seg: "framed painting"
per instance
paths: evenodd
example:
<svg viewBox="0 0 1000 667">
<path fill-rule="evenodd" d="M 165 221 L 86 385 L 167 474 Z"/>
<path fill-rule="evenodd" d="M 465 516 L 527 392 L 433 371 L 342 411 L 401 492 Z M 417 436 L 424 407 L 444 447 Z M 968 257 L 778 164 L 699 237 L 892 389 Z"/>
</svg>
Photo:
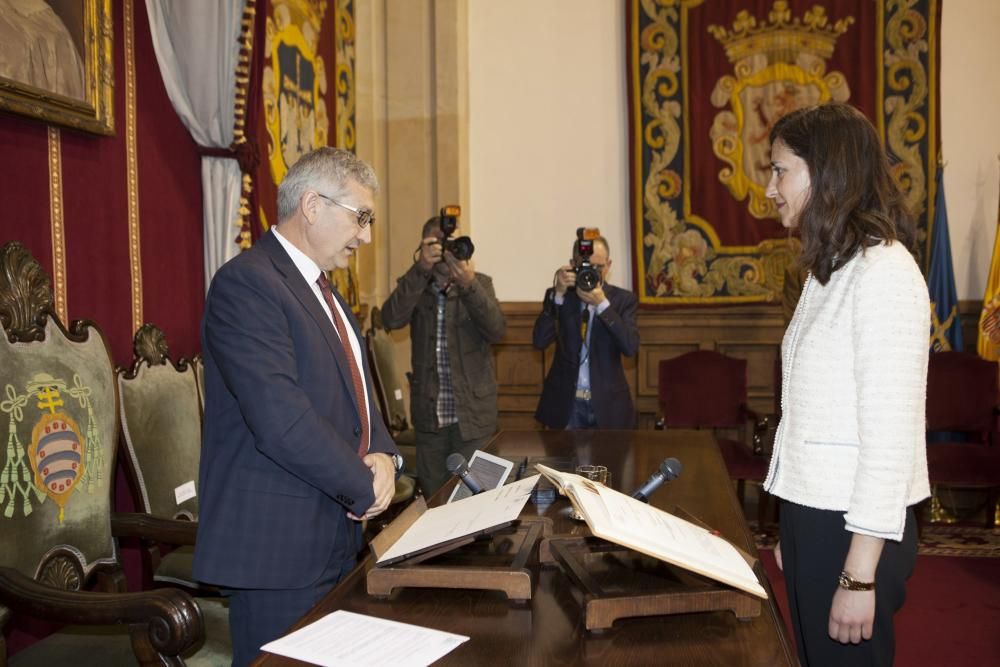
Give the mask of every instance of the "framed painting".
<svg viewBox="0 0 1000 667">
<path fill-rule="evenodd" d="M 113 64 L 113 38 L 111 0 L 0 0 L 0 109 L 84 131 L 107 135 L 114 134 L 113 100 L 114 77 Z"/>
</svg>

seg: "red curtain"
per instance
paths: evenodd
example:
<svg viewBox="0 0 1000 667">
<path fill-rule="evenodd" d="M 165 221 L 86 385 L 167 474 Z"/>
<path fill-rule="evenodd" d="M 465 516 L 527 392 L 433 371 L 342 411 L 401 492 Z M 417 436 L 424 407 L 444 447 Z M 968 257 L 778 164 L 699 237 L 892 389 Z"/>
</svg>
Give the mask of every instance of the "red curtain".
<svg viewBox="0 0 1000 667">
<path fill-rule="evenodd" d="M 199 160 L 196 146 L 176 114 L 166 94 L 153 51 L 144 1 L 131 0 L 133 12 L 136 138 L 134 148 L 137 171 L 138 205 L 137 230 L 141 252 L 142 321 L 155 323 L 166 332 L 173 356 L 190 356 L 200 350 L 198 333 L 204 295 L 202 247 L 202 199 Z M 133 273 L 130 264 L 130 224 L 128 194 L 126 123 L 126 69 L 124 3 L 114 2 L 115 136 L 106 137 L 60 128 L 67 313 L 70 319 L 89 318 L 98 324 L 110 342 L 115 362 L 124 366 L 131 361 Z M 0 242 L 15 239 L 23 242 L 51 276 L 53 269 L 48 127 L 40 121 L 0 113 L 0 199 L 4 204 L 0 217 Z"/>
</svg>

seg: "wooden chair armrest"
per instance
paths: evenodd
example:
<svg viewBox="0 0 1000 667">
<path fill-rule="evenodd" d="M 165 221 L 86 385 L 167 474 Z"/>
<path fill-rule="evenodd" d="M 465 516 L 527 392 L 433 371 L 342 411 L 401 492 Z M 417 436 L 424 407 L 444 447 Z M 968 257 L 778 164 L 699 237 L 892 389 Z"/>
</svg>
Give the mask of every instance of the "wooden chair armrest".
<svg viewBox="0 0 1000 667">
<path fill-rule="evenodd" d="M 175 664 L 176 661 L 163 660 L 157 656 L 176 657 L 204 639 L 204 624 L 200 609 L 190 595 L 178 589 L 166 588 L 134 593 L 110 593 L 67 591 L 44 585 L 11 568 L 0 567 L 0 602 L 14 611 L 52 622 L 83 625 L 129 625 L 133 648 L 141 664 Z"/>
<path fill-rule="evenodd" d="M 198 523 L 190 521 L 166 519 L 155 517 L 142 513 L 112 513 L 111 522 L 113 535 L 117 537 L 135 537 L 178 546 L 195 544 Z"/>
<path fill-rule="evenodd" d="M 753 412 L 748 410 L 748 414 L 753 416 L 754 428 L 753 426 L 752 446 L 753 454 L 761 456 L 770 456 L 773 445 L 773 433 L 772 428 L 777 426 L 778 418 L 776 414 L 768 414 L 761 416 Z"/>
</svg>

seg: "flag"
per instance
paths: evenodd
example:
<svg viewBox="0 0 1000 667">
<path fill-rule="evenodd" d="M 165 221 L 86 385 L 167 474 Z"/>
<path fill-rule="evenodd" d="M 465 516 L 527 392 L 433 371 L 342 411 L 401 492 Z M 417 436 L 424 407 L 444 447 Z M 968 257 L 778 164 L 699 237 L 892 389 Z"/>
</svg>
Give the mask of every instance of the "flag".
<svg viewBox="0 0 1000 667">
<path fill-rule="evenodd" d="M 944 351 L 962 351 L 963 341 L 958 306 L 949 236 L 943 178 L 943 166 L 938 166 L 936 179 L 937 189 L 933 225 L 931 229 L 932 238 L 931 257 L 928 285 L 931 303 L 931 322 L 929 344 L 931 352 Z"/>
<path fill-rule="evenodd" d="M 997 360 L 1000 346 L 1000 207 L 998 207 L 998 216 L 997 231 L 993 249 L 990 272 L 985 292 L 982 311 L 980 316 L 977 349 L 980 357 L 989 360 Z"/>
</svg>

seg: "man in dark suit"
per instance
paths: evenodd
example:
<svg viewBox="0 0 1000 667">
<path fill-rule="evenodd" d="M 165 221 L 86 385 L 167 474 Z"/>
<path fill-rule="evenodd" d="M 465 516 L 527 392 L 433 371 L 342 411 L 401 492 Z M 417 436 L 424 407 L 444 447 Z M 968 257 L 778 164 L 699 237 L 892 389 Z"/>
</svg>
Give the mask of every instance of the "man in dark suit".
<svg viewBox="0 0 1000 667">
<path fill-rule="evenodd" d="M 577 286 L 575 267 L 579 267 L 583 259 L 579 251 L 579 241 L 575 242 L 573 260 L 556 271 L 553 287 L 546 291 L 542 310 L 534 324 L 533 345 L 541 351 L 556 341 L 556 352 L 544 385 L 535 418 L 549 428 L 566 429 L 630 429 L 636 426 L 635 412 L 622 365 L 622 356 L 634 356 L 640 347 L 636 319 L 637 299 L 631 292 L 608 284 L 606 279 L 611 267 L 609 247 L 604 236 L 593 240 L 593 253 L 589 261 L 602 280 L 591 292 Z"/>
<path fill-rule="evenodd" d="M 325 271 L 347 267 L 350 256 L 371 239 L 372 211 L 377 182 L 373 169 L 346 150 L 323 148 L 303 156 L 289 171 L 278 189 L 278 225 L 245 252 L 223 266 L 212 279 L 201 329 L 205 367 L 205 415 L 200 472 L 200 515 L 193 573 L 199 580 L 220 586 L 229 599 L 235 665 L 249 664 L 263 644 L 281 635 L 354 567 L 362 542 L 360 520 L 375 516 L 389 506 L 401 459 L 377 411 L 357 323 L 349 308 L 329 286 Z"/>
</svg>

